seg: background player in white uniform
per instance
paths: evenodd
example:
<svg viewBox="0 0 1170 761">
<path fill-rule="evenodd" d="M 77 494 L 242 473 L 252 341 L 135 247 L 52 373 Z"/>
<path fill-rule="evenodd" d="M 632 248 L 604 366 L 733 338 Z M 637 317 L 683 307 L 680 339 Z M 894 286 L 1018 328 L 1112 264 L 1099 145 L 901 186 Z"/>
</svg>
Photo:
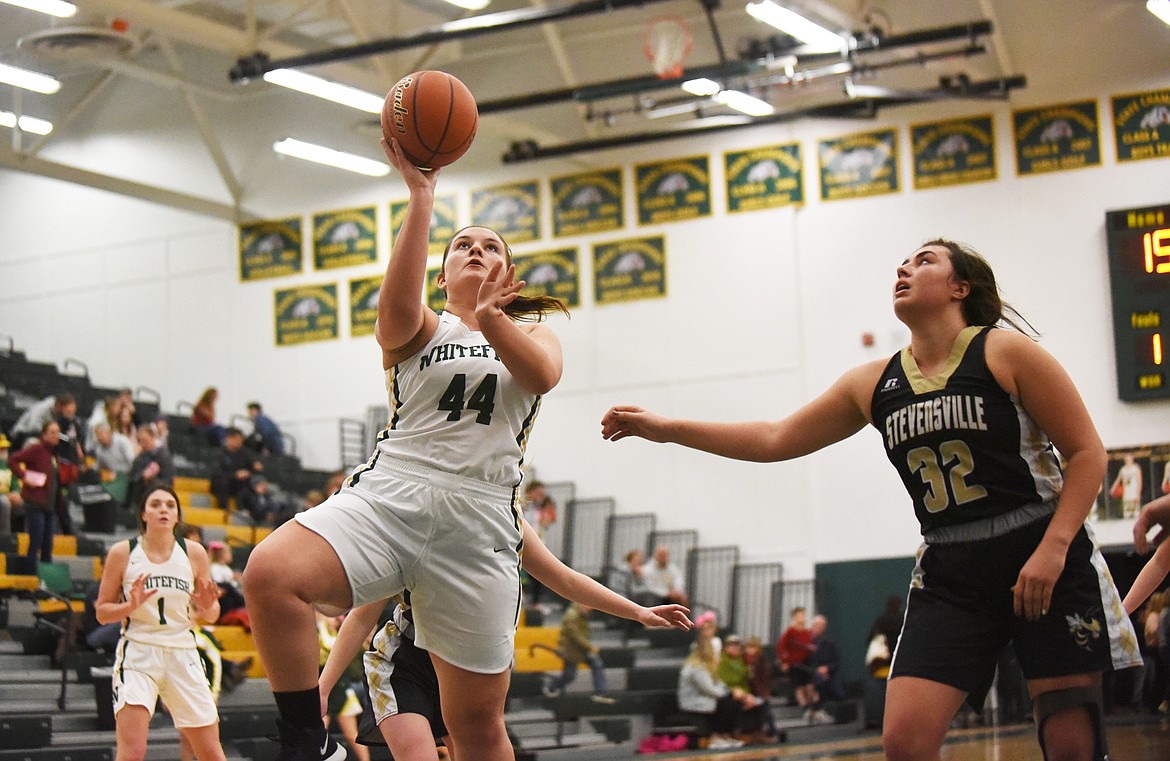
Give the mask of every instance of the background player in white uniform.
<svg viewBox="0 0 1170 761">
<path fill-rule="evenodd" d="M 1111 489 L 1119 489 L 1121 493 L 1120 501 L 1122 510 L 1122 518 L 1126 519 L 1135 517 L 1140 509 L 1143 489 L 1143 476 L 1141 467 L 1135 460 L 1135 456 L 1131 451 L 1124 454 L 1124 462 L 1117 475 Z"/>
<path fill-rule="evenodd" d="M 443 693 L 443 713 L 456 744 L 475 748 L 480 761 L 514 758 L 502 719 L 520 599 L 521 522 L 516 506 L 522 458 L 542 395 L 555 387 L 562 374 L 561 346 L 551 329 L 536 322 L 548 311 L 565 307 L 549 297 L 521 297 L 506 243 L 492 230 L 476 226 L 459 231 L 448 245 L 438 283 L 448 296 L 442 317 L 425 308 L 423 296 L 430 222 L 438 170 L 422 172 L 405 160 L 398 146 L 383 142 L 384 150 L 409 187 L 410 199 L 380 291 L 376 329 L 392 416 L 370 461 L 354 471 L 338 494 L 280 527 L 256 547 L 245 571 L 253 633 L 280 711 L 281 759 L 344 759 L 344 752 L 326 735 L 320 721 L 314 606 L 333 614 L 411 589 L 419 646 L 431 651 Z"/>
<path fill-rule="evenodd" d="M 401 648 L 412 647 L 404 638 L 413 639 L 413 626 L 406 608 L 400 605 L 391 620 L 376 634 L 373 650 L 365 654 L 366 671 L 376 722 L 396 761 L 437 761 L 434 740 L 443 739 L 453 757 L 461 759 L 477 759 L 474 748 L 455 754 L 454 743 L 446 738 L 438 703 L 440 691 L 425 651 L 416 649 L 405 655 L 411 660 L 403 663 L 396 656 Z M 522 561 L 524 569 L 546 587 L 565 599 L 655 628 L 675 627 L 686 630 L 693 628 L 685 607 L 675 604 L 644 607 L 614 592 L 593 579 L 570 568 L 553 555 L 543 543 L 534 527 L 524 521 Z M 343 672 L 347 663 L 356 655 L 382 612 L 385 601 L 376 601 L 352 611 L 343 624 L 321 675 L 321 700 L 324 707 L 330 690 Z"/>
<path fill-rule="evenodd" d="M 163 700 L 181 734 L 187 739 L 200 761 L 223 761 L 225 756 L 219 740 L 217 709 L 196 646 L 192 608 L 196 617 L 211 624 L 219 617 L 218 588 L 210 579 L 208 558 L 202 545 L 176 538 L 174 532 L 182 516 L 178 498 L 172 489 L 160 487 L 147 492 L 140 509 L 141 536 L 114 544 L 107 555 L 95 607 L 99 623 L 123 622 L 121 639 L 118 644 L 113 676 L 118 761 L 136 761 L 145 758 L 149 723 L 159 697 Z"/>
<path fill-rule="evenodd" d="M 614 407 L 602 417 L 602 436 L 615 441 L 629 436 L 674 443 L 736 459 L 771 462 L 803 456 L 856 433 L 868 423 L 883 429 L 888 421 L 873 419 L 884 388 L 906 394 L 908 380 L 915 393 L 945 392 L 960 368 L 978 396 L 957 416 L 952 396 L 945 420 L 925 408 L 909 409 L 910 424 L 884 430 L 891 455 L 897 439 L 909 439 L 910 455 L 894 460 L 925 530 L 930 520 L 948 524 L 939 528 L 958 540 L 926 544 L 920 555 L 946 567 L 952 574 L 916 576 L 887 694 L 883 737 L 887 758 L 937 761 L 950 722 L 963 701 L 994 669 L 993 635 L 1028 645 L 1028 658 L 1020 657 L 1035 704 L 1041 747 L 1049 759 L 1105 759 L 1100 699 L 1101 670 L 1140 664 L 1135 634 L 1084 524 L 1105 474 L 1106 453 L 1081 398 L 1063 368 L 1031 339 L 1017 331 L 974 328 L 1006 320 L 993 272 L 981 257 L 959 244 L 938 239 L 919 248 L 898 267 L 893 294 L 895 315 L 911 329 L 911 343 L 897 358 L 866 363 L 846 373 L 821 396 L 780 421 L 716 423 L 669 419 L 629 406 Z M 913 445 L 944 428 L 947 434 L 941 461 L 933 448 Z M 1068 615 L 1071 600 L 1093 612 L 1093 625 Z M 1000 432 L 984 426 L 984 402 L 1001 425 Z M 1051 445 L 1063 455 L 1067 464 L 1062 483 Z M 920 666 L 920 671 L 897 674 L 905 661 Z M 1005 512 L 1008 496 L 1023 503 Z M 993 563 L 998 576 L 979 572 Z M 1048 616 L 1055 600 L 1060 615 Z M 1002 432 L 1015 427 L 1016 439 Z"/>
</svg>

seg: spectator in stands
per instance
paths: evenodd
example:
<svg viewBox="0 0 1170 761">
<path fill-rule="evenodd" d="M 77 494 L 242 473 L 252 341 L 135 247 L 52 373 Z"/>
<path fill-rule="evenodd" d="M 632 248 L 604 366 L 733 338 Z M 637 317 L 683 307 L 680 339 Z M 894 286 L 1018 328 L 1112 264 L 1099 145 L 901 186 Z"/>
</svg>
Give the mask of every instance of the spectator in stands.
<svg viewBox="0 0 1170 761">
<path fill-rule="evenodd" d="M 85 461 L 85 457 L 83 444 L 87 436 L 87 430 L 84 421 L 77 417 L 77 402 L 71 394 L 63 394 L 58 396 L 54 415 L 61 432 L 60 440 L 57 446 L 56 453 L 59 459 L 81 467 Z"/>
<path fill-rule="evenodd" d="M 260 402 L 252 401 L 247 406 L 247 412 L 253 424 L 253 431 L 246 442 L 249 447 L 261 455 L 270 454 L 284 454 L 285 446 L 283 435 L 277 424 L 269 417 L 262 412 L 262 408 Z"/>
<path fill-rule="evenodd" d="M 230 509 L 230 500 L 235 499 L 237 508 L 243 510 L 250 510 L 255 500 L 255 492 L 253 486 L 253 476 L 262 470 L 262 465 L 253 452 L 244 446 L 244 434 L 237 427 L 226 428 L 221 451 L 211 468 L 211 491 L 216 497 L 218 506 L 225 510 Z"/>
<path fill-rule="evenodd" d="M 809 628 L 814 650 L 808 662 L 812 669 L 812 684 L 816 692 L 816 701 L 806 716 L 810 723 L 834 723 L 834 718 L 823 708 L 825 701 L 838 702 L 844 700 L 844 690 L 838 678 L 838 672 L 841 660 L 840 647 L 826 635 L 827 621 L 825 615 L 816 615 Z"/>
<path fill-rule="evenodd" d="M 40 562 L 52 562 L 53 540 L 57 517 L 68 486 L 76 481 L 77 468 L 71 464 L 59 461 L 55 453 L 60 440 L 60 428 L 54 419 L 43 424 L 39 439 L 9 457 L 9 465 L 22 482 L 21 497 L 25 510 L 25 529 L 29 535 L 29 544 L 25 563 L 34 570 L 39 552 Z"/>
<path fill-rule="evenodd" d="M 812 635 L 807 625 L 807 613 L 805 607 L 797 606 L 790 611 L 791 623 L 777 642 L 776 648 L 781 674 L 789 680 L 795 692 L 795 698 L 799 706 L 805 709 L 807 716 L 811 716 L 812 708 L 816 701 L 816 692 L 812 684 L 812 670 L 808 663 L 813 653 Z"/>
<path fill-rule="evenodd" d="M 4 434 L 0 432 L 0 537 L 11 533 L 15 530 L 13 523 L 14 513 L 22 510 L 23 502 L 18 488 L 19 484 L 14 477 L 9 465 L 9 458 L 10 442 Z M 23 513 L 21 513 L 21 527 L 23 527 Z"/>
<path fill-rule="evenodd" d="M 134 407 L 124 405 L 118 408 L 115 418 L 110 424 L 113 430 L 124 435 L 133 442 L 138 450 L 137 440 L 138 442 L 137 432 L 140 426 L 134 420 Z M 165 439 L 158 439 L 165 446 Z"/>
<path fill-rule="evenodd" d="M 742 706 L 740 721 L 737 728 L 737 735 L 748 742 L 759 742 L 763 740 L 763 727 L 765 723 L 765 700 L 756 696 L 752 689 L 749 667 L 744 658 L 744 649 L 742 641 L 737 635 L 732 634 L 724 638 L 722 652 L 719 657 L 717 673 L 721 681 L 730 689 Z"/>
<path fill-rule="evenodd" d="M 641 605 L 653 605 L 659 603 L 659 597 L 648 589 L 645 577 L 645 555 L 640 549 L 633 549 L 626 553 L 625 559 L 627 566 L 627 575 L 625 593 L 627 597 Z"/>
<path fill-rule="evenodd" d="M 887 595 L 884 609 L 872 625 L 867 640 L 872 643 L 875 638 L 879 636 L 884 638 L 886 657 L 867 662 L 867 666 L 872 674 L 876 677 L 885 678 L 888 674 L 890 662 L 899 638 L 904 617 L 902 610 L 902 597 L 895 594 Z"/>
<path fill-rule="evenodd" d="M 683 575 L 679 568 L 670 561 L 669 549 L 665 546 L 660 546 L 655 549 L 654 564 L 645 570 L 646 585 L 651 592 L 658 596 L 661 604 L 678 604 L 684 606 L 688 606 L 688 597 L 683 590 Z"/>
<path fill-rule="evenodd" d="M 719 634 L 719 627 L 716 614 L 713 610 L 708 610 L 696 617 L 695 622 L 698 638 L 707 640 L 711 645 L 713 651 L 717 659 L 721 656 L 722 648 L 722 640 Z"/>
<path fill-rule="evenodd" d="M 169 448 L 169 420 L 165 414 L 161 413 L 155 417 L 153 422 L 156 432 L 156 437 L 160 445 Z"/>
<path fill-rule="evenodd" d="M 10 432 L 14 449 L 18 451 L 22 448 L 27 439 L 39 436 L 43 429 L 44 424 L 50 420 L 55 420 L 64 405 L 75 403 L 73 395 L 66 393 L 46 397 L 30 406 L 15 422 Z"/>
<path fill-rule="evenodd" d="M 773 661 L 770 651 L 764 650 L 761 639 L 757 636 L 751 636 L 744 642 L 744 660 L 749 669 L 751 693 L 767 705 L 772 696 L 774 684 L 773 669 Z M 778 738 L 771 711 L 765 708 L 762 713 L 764 723 L 762 741 L 767 742 L 775 742 Z"/>
<path fill-rule="evenodd" d="M 87 421 L 88 434 L 86 442 L 87 452 L 95 441 L 96 427 L 103 423 L 114 429 L 118 428 L 123 408 L 130 408 L 130 422 L 134 422 L 135 407 L 133 403 L 131 388 L 123 388 L 118 394 L 95 402 L 93 409 Z M 123 433 L 128 438 L 132 438 L 129 434 Z"/>
<path fill-rule="evenodd" d="M 194 406 L 191 416 L 191 425 L 196 432 L 204 434 L 208 442 L 213 446 L 220 446 L 223 442 L 226 431 L 227 430 L 216 422 L 216 402 L 218 398 L 218 390 L 214 387 L 209 387 L 203 393 Z"/>
<path fill-rule="evenodd" d="M 275 525 L 277 516 L 283 514 L 287 511 L 288 499 L 278 485 L 269 481 L 263 475 L 254 475 L 251 480 L 252 497 L 244 505 L 254 525 Z"/>
<path fill-rule="evenodd" d="M 543 502 L 546 496 L 545 485 L 537 479 L 525 480 L 524 501 L 522 511 L 522 516 L 525 522 L 535 530 L 538 536 L 543 536 L 544 528 L 544 522 L 541 516 Z M 521 577 L 524 593 L 524 604 L 536 609 L 542 615 L 548 611 L 540 605 L 540 599 L 543 588 L 540 582 L 522 570 Z"/>
<path fill-rule="evenodd" d="M 137 438 L 140 449 L 131 466 L 128 478 L 127 503 L 131 505 L 137 504 L 150 489 L 161 487 L 169 488 L 173 484 L 175 475 L 173 458 L 169 450 L 158 443 L 153 424 L 145 424 L 138 429 Z"/>
<path fill-rule="evenodd" d="M 718 659 L 708 639 L 700 637 L 695 642 L 681 669 L 677 692 L 677 702 L 681 711 L 695 715 L 701 725 L 709 727 L 711 735 L 700 740 L 700 744 L 710 749 L 742 747 L 743 742 L 732 737 L 739 725 L 743 705 L 733 691 L 718 678 Z"/>
<path fill-rule="evenodd" d="M 94 441 L 92 452 L 97 468 L 102 472 L 103 480 L 111 480 L 115 477 L 128 475 L 133 464 L 135 455 L 131 441 L 124 434 L 113 431 L 108 423 L 100 421 L 94 430 Z"/>
<path fill-rule="evenodd" d="M 599 650 L 591 641 L 589 631 L 588 618 L 593 609 L 587 605 L 580 603 L 572 603 L 562 618 L 559 644 L 558 649 L 563 657 L 563 669 L 561 675 L 548 678 L 541 689 L 546 697 L 558 697 L 567 686 L 575 680 L 579 666 L 582 662 L 589 666 L 593 682 L 594 693 L 591 697 L 595 702 L 611 704 L 616 701 L 606 694 L 609 690 L 606 678 L 604 665 L 600 657 Z"/>
<path fill-rule="evenodd" d="M 232 550 L 229 544 L 216 540 L 207 545 L 210 562 L 210 577 L 223 591 L 220 601 L 220 616 L 217 622 L 220 625 L 239 625 L 250 631 L 251 626 L 242 585 L 242 574 L 232 567 Z"/>
</svg>

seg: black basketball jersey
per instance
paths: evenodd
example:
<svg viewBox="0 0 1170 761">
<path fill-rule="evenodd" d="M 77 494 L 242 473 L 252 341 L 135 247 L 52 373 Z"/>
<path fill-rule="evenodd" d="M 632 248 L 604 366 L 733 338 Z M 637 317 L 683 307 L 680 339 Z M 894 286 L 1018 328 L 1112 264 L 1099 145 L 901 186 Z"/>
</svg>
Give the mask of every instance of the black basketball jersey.
<svg viewBox="0 0 1170 761">
<path fill-rule="evenodd" d="M 943 371 L 928 379 L 921 374 L 908 347 L 891 358 L 874 390 L 871 407 L 873 422 L 883 435 L 887 453 L 912 499 L 922 532 L 1006 514 L 1026 505 L 1056 500 L 1063 481 L 1053 444 L 1017 401 L 1000 386 L 987 367 L 984 350 L 988 333 L 994 328 L 971 326 L 959 333 Z"/>
</svg>

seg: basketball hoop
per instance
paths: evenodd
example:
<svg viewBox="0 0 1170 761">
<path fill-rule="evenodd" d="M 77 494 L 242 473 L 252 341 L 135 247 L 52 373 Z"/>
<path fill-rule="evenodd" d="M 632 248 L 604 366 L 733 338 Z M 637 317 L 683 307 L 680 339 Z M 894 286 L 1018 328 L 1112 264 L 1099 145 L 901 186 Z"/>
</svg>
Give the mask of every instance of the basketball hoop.
<svg viewBox="0 0 1170 761">
<path fill-rule="evenodd" d="M 688 25 L 678 16 L 661 16 L 646 22 L 643 41 L 645 54 L 652 64 L 655 74 L 661 79 L 675 79 L 683 74 L 683 62 L 691 51 L 693 40 Z"/>
</svg>

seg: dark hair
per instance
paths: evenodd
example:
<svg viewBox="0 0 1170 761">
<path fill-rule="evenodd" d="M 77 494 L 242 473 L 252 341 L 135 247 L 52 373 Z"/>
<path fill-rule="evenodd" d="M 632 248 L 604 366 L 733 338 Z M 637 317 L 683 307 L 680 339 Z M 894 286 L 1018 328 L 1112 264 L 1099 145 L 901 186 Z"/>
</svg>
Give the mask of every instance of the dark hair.
<svg viewBox="0 0 1170 761">
<path fill-rule="evenodd" d="M 55 396 L 54 403 L 57 407 L 62 407 L 71 403 L 76 403 L 76 399 L 72 393 L 64 392 Z"/>
<path fill-rule="evenodd" d="M 262 411 L 261 403 L 254 401 L 247 403 L 247 409 L 254 409 L 258 412 Z"/>
<path fill-rule="evenodd" d="M 152 494 L 157 491 L 161 490 L 171 495 L 175 500 L 178 511 L 178 520 L 176 524 L 176 530 L 183 525 L 183 518 L 181 501 L 176 491 L 171 486 L 159 484 L 147 487 L 140 501 L 138 513 L 140 526 L 144 532 L 146 528 L 145 520 L 142 517 L 145 511 L 147 502 Z"/>
<path fill-rule="evenodd" d="M 45 434 L 50 426 L 55 425 L 60 427 L 56 419 L 50 418 L 43 423 L 41 429 L 41 435 Z"/>
<path fill-rule="evenodd" d="M 244 435 L 241 429 L 237 428 L 233 426 L 225 429 L 224 434 L 225 439 L 230 436 L 238 436 L 243 437 Z"/>
<path fill-rule="evenodd" d="M 790 616 L 794 616 L 798 613 L 802 613 L 806 612 L 806 608 L 803 606 L 794 606 L 790 612 Z"/>
<path fill-rule="evenodd" d="M 504 307 L 503 311 L 512 319 L 516 321 L 539 322 L 549 313 L 553 311 L 559 311 L 570 317 L 569 310 L 563 301 L 557 298 L 541 294 L 531 296 L 517 295 L 515 299 Z M 457 231 L 449 241 L 443 253 L 441 268 L 445 268 L 445 263 L 453 243 L 465 230 L 473 228 L 487 229 L 499 237 L 504 246 L 507 264 L 511 264 L 513 260 L 512 250 L 506 240 L 495 231 L 481 225 L 469 225 Z"/>
<path fill-rule="evenodd" d="M 925 242 L 923 246 L 940 246 L 948 250 L 956 279 L 968 283 L 969 291 L 961 306 L 963 316 L 969 325 L 982 326 L 993 325 L 1002 322 L 1025 334 L 1038 335 L 1037 331 L 1014 307 L 1002 300 L 994 274 L 988 262 L 969 246 L 952 240 L 938 238 Z"/>
</svg>

